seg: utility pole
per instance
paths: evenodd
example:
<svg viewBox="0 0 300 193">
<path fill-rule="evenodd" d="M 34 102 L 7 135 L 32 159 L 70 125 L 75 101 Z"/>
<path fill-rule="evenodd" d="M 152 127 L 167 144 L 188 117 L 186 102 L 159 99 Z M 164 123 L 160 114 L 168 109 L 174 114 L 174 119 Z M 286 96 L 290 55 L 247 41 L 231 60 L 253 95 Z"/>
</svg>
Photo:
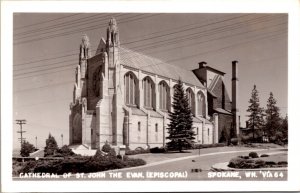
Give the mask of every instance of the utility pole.
<svg viewBox="0 0 300 193">
<path fill-rule="evenodd" d="M 20 138 L 21 147 L 22 149 L 23 139 L 24 141 L 23 134 L 23 133 L 27 132 L 22 130 L 22 125 L 25 124 L 26 124 L 26 120 L 16 120 L 16 124 L 20 125 L 20 131 L 17 131 L 18 134 L 19 132 L 21 137 Z"/>
<path fill-rule="evenodd" d="M 35 138 L 36 144 L 35 148 L 38 149 L 37 146 L 37 135 Z"/>
<path fill-rule="evenodd" d="M 63 147 L 63 134 L 61 134 L 62 144 Z"/>
</svg>

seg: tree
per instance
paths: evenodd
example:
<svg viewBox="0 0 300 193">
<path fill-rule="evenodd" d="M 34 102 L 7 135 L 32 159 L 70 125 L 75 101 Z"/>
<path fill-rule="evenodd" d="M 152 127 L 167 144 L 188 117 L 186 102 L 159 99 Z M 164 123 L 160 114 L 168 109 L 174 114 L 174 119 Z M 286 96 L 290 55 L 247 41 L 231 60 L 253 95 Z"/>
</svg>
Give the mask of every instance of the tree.
<svg viewBox="0 0 300 193">
<path fill-rule="evenodd" d="M 259 136 L 262 135 L 261 131 L 264 124 L 263 116 L 263 108 L 260 107 L 258 92 L 256 88 L 256 85 L 254 85 L 254 87 L 251 93 L 251 97 L 249 101 L 250 105 L 248 107 L 247 112 L 249 112 L 251 114 L 247 116 L 249 117 L 248 121 L 249 125 L 248 125 L 252 132 L 252 138 L 254 142 L 255 140 L 255 139 L 259 139 Z M 256 138 L 255 137 L 256 134 Z"/>
<path fill-rule="evenodd" d="M 28 157 L 30 154 L 31 153 L 35 151 L 35 149 L 34 145 L 33 145 L 26 141 L 25 140 L 22 144 L 20 152 L 20 155 L 23 157 Z"/>
<path fill-rule="evenodd" d="M 280 131 L 281 130 L 283 134 L 283 141 L 286 143 L 288 140 L 288 117 L 286 114 L 286 116 L 283 120 L 280 129 L 281 127 Z"/>
<path fill-rule="evenodd" d="M 273 96 L 273 94 L 271 91 L 269 98 L 267 102 L 266 116 L 266 123 L 264 128 L 264 132 L 267 136 L 269 138 L 273 136 L 279 131 L 281 124 L 281 119 L 279 113 L 279 109 L 276 105 L 277 101 L 276 100 Z"/>
<path fill-rule="evenodd" d="M 62 156 L 64 157 L 73 156 L 75 153 L 66 145 L 62 146 L 60 149 L 59 148 L 57 152 Z"/>
<path fill-rule="evenodd" d="M 58 146 L 56 141 L 54 137 L 49 133 L 48 139 L 46 139 L 46 147 L 44 149 L 44 155 L 45 157 L 50 156 L 51 156 L 55 155 L 58 150 Z"/>
<path fill-rule="evenodd" d="M 180 79 L 177 86 L 175 86 L 172 106 L 173 108 L 173 112 L 169 112 L 169 116 L 170 122 L 167 129 L 169 134 L 170 135 L 166 138 L 170 140 L 167 144 L 167 148 L 170 149 L 178 150 L 182 152 L 183 147 L 189 148 L 192 146 L 195 134 L 192 128 L 193 121 L 192 118 L 191 108 L 189 105 L 188 97 L 184 91 L 182 82 Z"/>
</svg>

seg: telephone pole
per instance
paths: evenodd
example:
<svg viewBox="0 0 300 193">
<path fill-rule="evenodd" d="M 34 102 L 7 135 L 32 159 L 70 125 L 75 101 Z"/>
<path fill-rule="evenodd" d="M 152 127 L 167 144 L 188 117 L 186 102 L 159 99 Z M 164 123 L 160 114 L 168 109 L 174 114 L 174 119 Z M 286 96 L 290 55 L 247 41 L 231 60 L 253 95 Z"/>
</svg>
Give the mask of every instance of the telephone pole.
<svg viewBox="0 0 300 193">
<path fill-rule="evenodd" d="M 20 130 L 16 132 L 19 133 L 20 133 L 21 138 L 20 136 L 21 149 L 22 147 L 23 141 L 24 137 L 23 139 L 23 133 L 27 132 L 22 130 L 22 125 L 25 124 L 26 124 L 26 120 L 16 120 L 16 124 L 20 125 Z"/>
<path fill-rule="evenodd" d="M 35 148 L 38 149 L 37 146 L 37 135 L 35 138 L 36 145 Z"/>
<path fill-rule="evenodd" d="M 63 147 L 63 134 L 61 134 L 62 145 Z"/>
</svg>

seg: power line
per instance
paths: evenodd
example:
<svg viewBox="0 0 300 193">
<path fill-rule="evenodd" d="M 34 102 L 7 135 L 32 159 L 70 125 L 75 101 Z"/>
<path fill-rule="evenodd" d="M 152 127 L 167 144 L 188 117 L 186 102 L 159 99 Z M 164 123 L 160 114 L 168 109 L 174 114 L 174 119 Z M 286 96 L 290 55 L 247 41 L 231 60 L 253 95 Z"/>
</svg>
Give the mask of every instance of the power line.
<svg viewBox="0 0 300 193">
<path fill-rule="evenodd" d="M 14 45 L 24 44 L 25 43 L 37 41 L 42 40 L 50 39 L 63 36 L 84 32 L 89 31 L 96 29 L 103 28 L 101 27 L 106 27 L 106 25 L 102 25 L 91 27 L 84 28 L 78 29 L 74 31 L 70 31 L 62 33 L 55 34 L 43 37 L 31 39 L 29 40 L 20 41 L 18 42 L 14 42 Z M 134 21 L 151 17 L 152 17 L 160 14 L 153 14 L 155 15 L 146 16 L 141 18 L 137 18 L 131 19 L 133 17 L 129 17 L 125 19 L 130 19 L 132 20 L 122 21 L 118 23 L 120 24 L 128 22 Z M 134 17 L 136 17 L 135 15 Z"/>
<path fill-rule="evenodd" d="M 24 26 L 22 26 L 14 28 L 14 30 L 22 29 L 23 28 L 27 28 L 33 26 L 42 24 L 47 23 L 54 21 L 60 20 L 63 19 L 70 17 L 73 17 L 74 15 L 78 15 L 81 13 L 78 13 L 74 14 L 67 16 L 62 17 L 50 20 L 40 22 Z"/>
<path fill-rule="evenodd" d="M 141 37 L 150 37 L 148 36 L 152 35 L 163 32 L 171 31 L 175 29 L 181 29 L 185 27 L 191 26 L 198 25 L 198 23 L 194 23 L 194 24 L 185 25 L 178 27 L 165 30 L 153 32 L 154 33 L 145 34 L 147 35 Z M 77 49 L 75 50 L 70 50 L 64 53 L 70 53 L 70 52 L 72 53 L 73 51 L 77 51 Z M 136 37 L 132 38 L 126 38 L 129 39 L 136 39 Z M 54 53 L 57 54 L 62 53 L 60 52 L 58 53 Z M 36 62 L 34 61 L 31 61 L 28 63 L 32 62 Z M 51 53 L 50 55 L 52 55 Z"/>
<path fill-rule="evenodd" d="M 133 47 L 133 49 L 146 46 L 149 45 L 155 45 L 152 47 L 145 48 L 142 50 L 155 48 L 159 47 L 154 44 L 161 43 L 163 43 L 163 47 L 164 46 L 176 43 L 181 41 L 194 40 L 195 37 L 185 36 L 182 36 L 185 38 L 181 39 L 178 39 L 178 37 L 175 38 L 176 41 L 172 42 L 169 42 L 169 40 L 173 40 L 174 38 L 157 42 L 152 43 L 140 46 Z M 197 35 L 196 37 L 201 37 L 213 35 L 219 33 L 224 32 L 224 30 L 228 30 L 230 29 L 226 29 L 227 26 L 223 27 L 223 26 L 221 27 L 203 31 L 196 33 Z M 74 56 L 78 54 L 76 53 L 72 54 L 70 54 L 58 57 L 47 58 L 45 59 L 28 62 L 16 64 L 17 65 L 24 65 L 39 62 L 44 61 L 61 58 L 69 56 Z M 239 26 L 229 25 L 234 27 L 235 28 L 230 28 L 232 29 L 230 30 L 239 28 Z M 209 33 L 202 35 L 199 34 L 205 32 L 209 32 Z M 225 38 L 233 36 L 234 34 L 229 36 L 225 36 Z M 262 29 L 267 28 L 265 27 L 261 28 L 259 29 Z M 252 32 L 250 31 L 246 32 L 245 33 L 247 33 Z M 257 29 L 253 30 L 251 31 L 256 31 Z M 245 26 L 246 22 L 246 20 L 244 23 Z M 240 34 L 238 35 L 242 34 L 244 33 L 238 33 Z M 221 38 L 216 38 L 219 39 L 223 39 Z M 95 51 L 97 50 L 93 50 L 91 51 Z M 216 30 L 215 31 L 215 32 L 212 31 Z M 164 42 L 167 41 L 167 43 Z M 126 45 L 126 43 L 123 44 Z M 192 44 L 195 45 L 195 43 Z M 222 30 L 217 30 L 220 29 Z M 190 43 L 189 46 L 191 45 Z M 258 23 L 257 21 L 256 23 Z M 269 27 L 271 27 L 270 25 Z M 141 39 L 140 41 L 142 41 Z"/>
<path fill-rule="evenodd" d="M 204 31 L 201 31 L 201 33 L 207 32 L 211 32 L 207 35 L 213 35 L 212 30 L 216 30 L 217 31 L 213 34 L 218 33 L 219 33 L 223 31 L 229 30 L 231 29 L 230 28 L 226 29 L 226 27 L 235 26 L 234 28 L 231 28 L 232 31 L 232 29 L 236 29 L 240 26 L 236 26 L 234 25 L 240 24 L 244 24 L 249 21 L 249 22 L 252 21 L 253 22 L 261 18 L 261 17 L 258 18 L 256 18 L 233 24 L 216 28 Z M 184 35 L 185 36 L 180 36 L 175 38 L 164 40 L 158 42 L 154 42 L 147 44 L 143 44 L 142 46 L 144 46 L 152 45 L 155 44 L 159 43 L 165 45 L 167 44 L 163 43 L 170 40 L 177 40 L 175 43 L 179 41 L 180 40 L 189 40 L 193 38 L 193 37 L 189 37 L 188 35 Z M 32 61 L 28 62 L 15 64 L 16 66 L 20 65 L 24 65 L 38 62 L 43 61 L 59 58 L 70 56 L 74 56 L 78 54 L 77 53 L 73 53 L 73 54 L 64 55 L 57 57 L 53 57 L 45 59 Z M 162 36 L 164 36 L 171 35 L 180 31 L 177 31 L 176 32 L 172 32 L 167 34 L 162 34 L 164 35 L 148 38 L 149 39 L 158 38 Z M 198 35 L 194 37 L 196 37 L 200 36 L 198 31 L 197 33 L 192 34 L 188 34 L 190 35 Z M 141 42 L 146 40 L 144 39 L 135 41 L 136 42 Z M 203 26 L 212 25 L 215 23 L 210 23 L 205 25 Z M 188 30 L 189 29 L 182 29 L 180 32 Z M 122 43 L 122 45 L 127 45 L 128 43 L 124 42 L 126 43 Z M 231 20 L 235 18 L 229 18 L 231 19 L 227 19 L 227 20 Z M 132 49 L 139 47 L 141 47 L 141 46 L 137 46 Z M 185 39 L 177 39 L 183 37 Z M 217 23 L 221 22 L 222 21 L 218 21 Z M 257 21 L 260 22 L 265 22 L 263 21 Z M 93 50 L 91 51 L 97 51 L 95 50 L 97 49 Z M 265 17 L 267 16 L 262 16 Z M 224 21 L 226 20 L 221 20 Z M 129 44 L 131 43 L 130 41 Z"/>
<path fill-rule="evenodd" d="M 227 26 L 221 26 L 221 27 L 213 28 L 214 29 L 204 30 L 204 31 L 196 32 L 197 33 L 189 34 L 189 36 L 186 35 L 178 36 L 170 39 L 171 39 L 161 40 L 157 42 L 152 42 L 152 43 L 145 44 L 143 46 L 154 45 L 158 43 L 160 43 L 160 45 L 166 45 L 168 42 L 169 44 L 173 44 L 173 43 L 170 43 L 171 40 L 174 40 L 174 43 L 177 43 L 177 42 L 183 41 L 183 40 L 194 40 L 196 37 L 204 37 L 205 36 L 215 35 L 216 34 L 224 32 L 223 33 L 227 31 L 231 31 L 235 29 L 239 29 L 239 27 L 243 26 L 246 23 L 249 21 L 249 25 L 251 20 L 253 20 L 251 23 L 259 23 L 263 21 L 257 22 L 257 18 L 255 19 L 254 20 L 252 19 L 251 20 L 243 21 L 243 22 L 235 23 L 235 24 L 227 25 Z M 132 49 L 135 49 L 136 47 L 134 47 Z M 253 22 L 253 21 L 256 21 L 256 22 Z M 208 32 L 205 34 L 205 32 Z M 192 35 L 195 35 L 195 36 L 192 36 Z M 241 24 L 240 26 L 239 24 Z M 139 47 L 138 45 L 137 47 Z"/>
<path fill-rule="evenodd" d="M 257 31 L 258 29 L 256 29 L 251 31 L 238 33 L 236 34 L 232 34 L 228 36 L 223 36 L 218 38 L 212 39 L 205 41 L 200 42 L 196 42 L 193 44 L 189 44 L 188 46 L 190 46 L 201 43 L 205 43 L 213 41 L 220 39 L 222 39 L 238 35 L 241 35 L 252 32 L 253 31 Z M 70 59 L 72 60 L 68 60 L 52 63 L 46 65 L 33 67 L 29 68 L 26 68 L 26 70 L 31 69 L 40 68 L 48 66 L 55 64 L 61 64 L 59 63 L 74 61 L 74 63 L 76 62 L 75 59 Z M 275 26 L 285 24 L 283 23 L 279 24 L 278 24 L 271 26 L 265 26 L 259 29 L 270 28 Z M 39 72 L 40 70 L 36 70 L 38 71 L 27 72 L 25 73 L 15 74 L 16 76 L 21 75 L 22 75 L 35 72 Z M 162 50 L 163 51 L 171 51 L 169 50 L 185 47 L 187 46 L 180 46 L 181 47 L 170 48 L 172 49 Z M 136 51 L 143 51 L 147 49 L 149 49 L 149 47 L 147 48 L 143 48 Z M 60 68 L 58 67 L 52 67 L 48 69 L 50 69 L 51 69 Z M 155 45 L 154 47 L 150 47 L 150 49 L 153 48 L 157 48 Z M 70 66 L 69 65 L 65 65 L 62 67 L 68 66 Z M 46 69 L 42 69 L 41 71 L 46 70 L 48 70 Z M 69 64 L 71 65 L 75 65 L 72 63 L 71 63 Z M 18 69 L 20 70 L 25 70 L 23 69 Z M 19 70 L 17 69 L 16 69 L 17 72 Z M 264 33 L 263 35 L 265 35 Z"/>
<path fill-rule="evenodd" d="M 128 15 L 126 14 L 115 14 L 117 15 L 110 14 L 112 15 L 97 17 L 93 16 L 89 16 L 81 19 L 77 19 L 76 21 L 66 22 L 58 24 L 52 26 L 48 26 L 46 27 L 33 30 L 20 33 L 16 34 L 13 35 L 16 36 L 22 36 L 26 35 L 31 34 L 31 35 L 23 37 L 15 38 L 14 36 L 14 40 L 16 40 L 31 37 L 29 36 L 35 37 L 33 36 L 37 36 L 33 34 L 38 32 L 45 31 L 47 32 L 38 34 L 39 35 L 50 33 L 67 29 L 85 25 L 101 21 L 107 21 L 109 18 L 122 16 L 123 15 Z M 83 23 L 81 22 L 85 22 L 83 24 L 72 26 L 74 24 Z M 56 30 L 51 30 L 57 28 L 62 28 L 64 29 Z M 92 17 L 96 17 L 92 19 L 88 19 L 88 20 L 85 18 L 90 18 Z M 98 20 L 94 21 L 92 21 L 96 19 Z M 86 20 L 89 21 L 90 22 L 86 22 L 86 21 Z M 82 20 L 84 21 L 79 21 Z M 66 27 L 69 26 L 71 27 Z"/>
</svg>

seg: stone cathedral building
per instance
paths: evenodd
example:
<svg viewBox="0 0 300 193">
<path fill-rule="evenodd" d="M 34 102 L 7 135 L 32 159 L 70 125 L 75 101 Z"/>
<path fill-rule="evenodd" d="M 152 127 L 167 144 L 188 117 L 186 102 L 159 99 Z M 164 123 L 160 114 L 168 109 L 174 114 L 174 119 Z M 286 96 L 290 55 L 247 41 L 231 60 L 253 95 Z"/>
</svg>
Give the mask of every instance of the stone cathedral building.
<svg viewBox="0 0 300 193">
<path fill-rule="evenodd" d="M 139 147 L 160 147 L 166 144 L 168 117 L 168 111 L 172 111 L 172 98 L 175 86 L 180 78 L 184 85 L 193 114 L 193 126 L 196 136 L 195 142 L 203 144 L 209 144 L 221 142 L 223 130 L 235 129 L 238 135 L 238 111 L 236 107 L 237 99 L 236 95 L 237 91 L 236 62 L 233 62 L 233 96 L 234 103 L 230 101 L 223 79 L 225 73 L 210 67 L 204 62 L 200 62 L 198 68 L 192 71 L 180 68 L 121 46 L 118 27 L 115 19 L 110 19 L 105 39 L 101 38 L 96 53 L 92 56 L 88 37 L 84 34 L 79 52 L 79 63 L 76 68 L 73 100 L 70 106 L 69 126 L 70 144 L 81 144 L 90 149 L 101 147 L 106 141 L 114 146 L 125 145 L 133 149 Z"/>
</svg>

